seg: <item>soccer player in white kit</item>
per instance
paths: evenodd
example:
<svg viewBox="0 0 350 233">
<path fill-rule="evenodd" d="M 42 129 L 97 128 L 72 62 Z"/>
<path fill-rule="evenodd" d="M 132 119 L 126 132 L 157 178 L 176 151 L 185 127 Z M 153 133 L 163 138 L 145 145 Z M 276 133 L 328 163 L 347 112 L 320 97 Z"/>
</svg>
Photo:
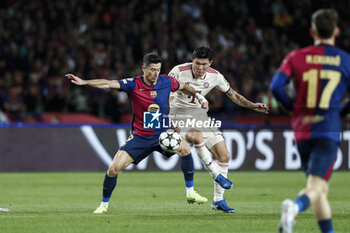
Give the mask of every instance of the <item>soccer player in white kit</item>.
<svg viewBox="0 0 350 233">
<path fill-rule="evenodd" d="M 224 197 L 224 188 L 221 187 L 217 179 L 223 176 L 227 178 L 230 155 L 227 149 L 222 134 L 218 128 L 214 126 L 215 122 L 210 119 L 207 114 L 208 109 L 203 109 L 198 101 L 194 98 L 184 94 L 182 92 L 178 92 L 173 95 L 170 105 L 170 115 L 175 127 L 179 126 L 182 137 L 193 145 L 197 154 L 214 180 L 214 199 L 211 205 L 212 209 L 234 214 L 234 209 L 228 206 Z M 205 46 L 200 46 L 194 50 L 192 57 L 192 62 L 182 64 L 175 66 L 168 75 L 173 77 L 177 80 L 187 84 L 191 86 L 199 92 L 199 95 L 206 96 L 214 87 L 223 92 L 235 103 L 243 107 L 251 109 L 258 112 L 268 113 L 268 108 L 265 104 L 259 103 L 253 103 L 242 96 L 233 90 L 222 74 L 210 67 L 213 56 L 210 48 Z M 193 124 L 193 118 L 195 122 L 202 121 L 200 122 L 208 121 L 206 127 L 197 127 L 206 124 Z M 216 160 L 216 166 L 213 162 L 209 151 L 213 154 Z M 179 122 L 187 123 L 192 122 L 192 124 L 175 125 Z"/>
</svg>

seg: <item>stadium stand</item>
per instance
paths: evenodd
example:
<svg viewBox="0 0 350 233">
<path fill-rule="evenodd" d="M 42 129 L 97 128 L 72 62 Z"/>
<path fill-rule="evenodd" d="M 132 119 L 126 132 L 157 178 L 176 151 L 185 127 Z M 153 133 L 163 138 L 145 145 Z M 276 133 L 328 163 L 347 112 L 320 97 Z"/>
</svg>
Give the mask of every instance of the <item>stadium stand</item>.
<svg viewBox="0 0 350 233">
<path fill-rule="evenodd" d="M 125 95 L 116 91 L 103 91 L 90 88 L 76 88 L 64 79 L 65 73 L 74 73 L 86 78 L 102 77 L 112 79 L 118 79 L 134 76 L 140 73 L 141 58 L 144 53 L 152 51 L 160 53 L 163 60 L 163 73 L 167 73 L 174 65 L 190 60 L 191 52 L 197 45 L 208 44 L 213 49 L 215 56 L 213 67 L 221 71 L 233 87 L 249 99 L 267 103 L 272 109 L 272 114 L 282 114 L 277 104 L 268 91 L 268 86 L 274 71 L 288 51 L 311 43 L 311 38 L 307 33 L 310 12 L 322 7 L 335 7 L 343 20 L 340 25 L 342 33 L 337 42 L 338 47 L 350 51 L 349 9 L 350 3 L 346 1 L 286 1 L 264 0 L 254 1 L 234 0 L 213 1 L 195 0 L 183 1 L 177 0 L 169 1 L 155 0 L 145 1 L 135 0 L 125 1 L 91 0 L 87 1 L 73 0 L 43 0 L 23 1 L 9 0 L 0 2 L 0 111 L 6 114 L 7 120 L 13 122 L 43 122 L 43 113 L 57 112 L 62 113 L 86 113 L 115 122 L 121 122 L 129 119 L 130 107 Z M 229 116 L 255 113 L 240 108 L 218 92 L 213 92 L 207 97 L 212 103 L 210 113 Z M 1 121 L 7 121 L 2 116 Z"/>
</svg>

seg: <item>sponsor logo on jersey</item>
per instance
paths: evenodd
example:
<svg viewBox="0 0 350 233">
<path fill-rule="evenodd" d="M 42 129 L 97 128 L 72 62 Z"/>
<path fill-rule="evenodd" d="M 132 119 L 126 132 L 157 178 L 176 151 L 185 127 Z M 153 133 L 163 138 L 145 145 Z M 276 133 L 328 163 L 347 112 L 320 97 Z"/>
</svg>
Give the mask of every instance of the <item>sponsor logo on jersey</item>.
<svg viewBox="0 0 350 233">
<path fill-rule="evenodd" d="M 209 83 L 208 82 L 204 82 L 203 86 L 206 88 L 210 87 L 209 86 Z"/>
<path fill-rule="evenodd" d="M 155 104 L 152 104 L 148 106 L 148 111 L 151 112 L 155 112 L 160 110 L 160 109 L 159 105 Z"/>
</svg>

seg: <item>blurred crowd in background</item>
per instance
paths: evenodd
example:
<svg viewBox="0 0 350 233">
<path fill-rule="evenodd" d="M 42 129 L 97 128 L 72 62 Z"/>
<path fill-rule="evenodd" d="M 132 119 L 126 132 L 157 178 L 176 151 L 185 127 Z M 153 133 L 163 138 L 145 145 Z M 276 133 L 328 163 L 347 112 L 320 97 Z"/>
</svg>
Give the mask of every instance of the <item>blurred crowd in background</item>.
<svg viewBox="0 0 350 233">
<path fill-rule="evenodd" d="M 0 5 L 0 108 L 10 122 L 40 122 L 42 112 L 85 112 L 116 122 L 122 122 L 124 115 L 130 114 L 131 110 L 127 96 L 123 93 L 116 90 L 103 90 L 87 87 L 76 87 L 64 78 L 64 74 L 73 73 L 85 79 L 103 78 L 115 80 L 136 76 L 142 73 L 141 66 L 143 54 L 156 51 L 163 58 L 162 73 L 168 73 L 173 66 L 191 60 L 192 51 L 199 45 L 209 45 L 214 53 L 213 67 L 222 73 L 234 89 L 252 101 L 260 101 L 268 104 L 272 109 L 272 113 L 276 113 L 278 104 L 271 96 L 268 90 L 270 81 L 285 55 L 291 50 L 312 44 L 312 39 L 309 35 L 310 15 L 319 8 L 332 7 L 339 11 L 341 33 L 336 45 L 350 52 L 350 32 L 349 17 L 350 3 L 345 0 L 314 1 L 310 0 L 296 1 L 268 0 L 190 0 L 186 1 L 176 0 L 37 0 L 2 0 Z M 233 114 L 254 114 L 252 112 L 238 107 L 219 91 L 213 91 L 208 96 L 211 114 L 229 117 Z M 0 120 L 6 121 L 5 116 L 0 114 Z"/>
</svg>

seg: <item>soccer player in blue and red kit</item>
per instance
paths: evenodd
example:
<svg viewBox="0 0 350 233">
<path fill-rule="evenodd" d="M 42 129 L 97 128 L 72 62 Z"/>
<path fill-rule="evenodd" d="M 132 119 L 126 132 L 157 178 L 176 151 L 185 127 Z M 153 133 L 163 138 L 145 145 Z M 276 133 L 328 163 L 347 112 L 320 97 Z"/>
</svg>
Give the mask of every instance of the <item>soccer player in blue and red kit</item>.
<svg viewBox="0 0 350 233">
<path fill-rule="evenodd" d="M 191 87 L 186 84 L 177 81 L 173 78 L 166 75 L 159 75 L 161 67 L 161 60 L 157 54 L 153 53 L 144 55 L 142 69 L 144 74 L 137 77 L 120 80 L 110 80 L 102 79 L 84 80 L 72 74 L 65 75 L 73 83 L 77 85 L 87 85 L 98 88 L 115 88 L 127 93 L 131 102 L 133 111 L 132 130 L 132 134 L 126 142 L 120 147 L 107 171 L 103 184 L 103 196 L 101 204 L 93 213 L 103 213 L 107 212 L 109 200 L 116 185 L 118 174 L 131 163 L 137 164 L 154 151 L 159 151 L 165 155 L 167 153 L 161 149 L 158 142 L 159 134 L 164 131 L 163 125 L 169 125 L 167 117 L 169 111 L 168 104 L 170 92 L 174 92 L 180 90 L 188 95 L 195 96 L 202 104 L 205 109 L 209 103 Z M 186 186 L 187 200 L 190 203 L 197 203 L 201 204 L 207 202 L 207 198 L 200 196 L 193 188 L 194 165 L 189 146 L 182 140 L 180 148 L 175 152 L 181 156 L 181 167 L 184 174 Z"/>
<path fill-rule="evenodd" d="M 334 46 L 336 37 L 340 32 L 337 26 L 338 16 L 337 12 L 331 9 L 322 9 L 315 12 L 312 16 L 310 33 L 314 40 L 314 45 L 293 51 L 287 55 L 273 78 L 270 88 L 276 99 L 280 101 L 285 108 L 292 111 L 292 128 L 294 132 L 298 150 L 300 155 L 303 169 L 307 176 L 307 184 L 294 201 L 288 199 L 283 201 L 281 219 L 278 232 L 288 233 L 292 232 L 296 216 L 311 206 L 312 207 L 320 229 L 322 233 L 333 233 L 331 210 L 327 197 L 329 187 L 328 183 L 336 157 L 340 139 L 340 117 L 341 103 L 350 87 L 350 55 Z M 284 86 L 293 79 L 296 93 L 294 101 L 290 99 L 285 91 Z"/>
</svg>

